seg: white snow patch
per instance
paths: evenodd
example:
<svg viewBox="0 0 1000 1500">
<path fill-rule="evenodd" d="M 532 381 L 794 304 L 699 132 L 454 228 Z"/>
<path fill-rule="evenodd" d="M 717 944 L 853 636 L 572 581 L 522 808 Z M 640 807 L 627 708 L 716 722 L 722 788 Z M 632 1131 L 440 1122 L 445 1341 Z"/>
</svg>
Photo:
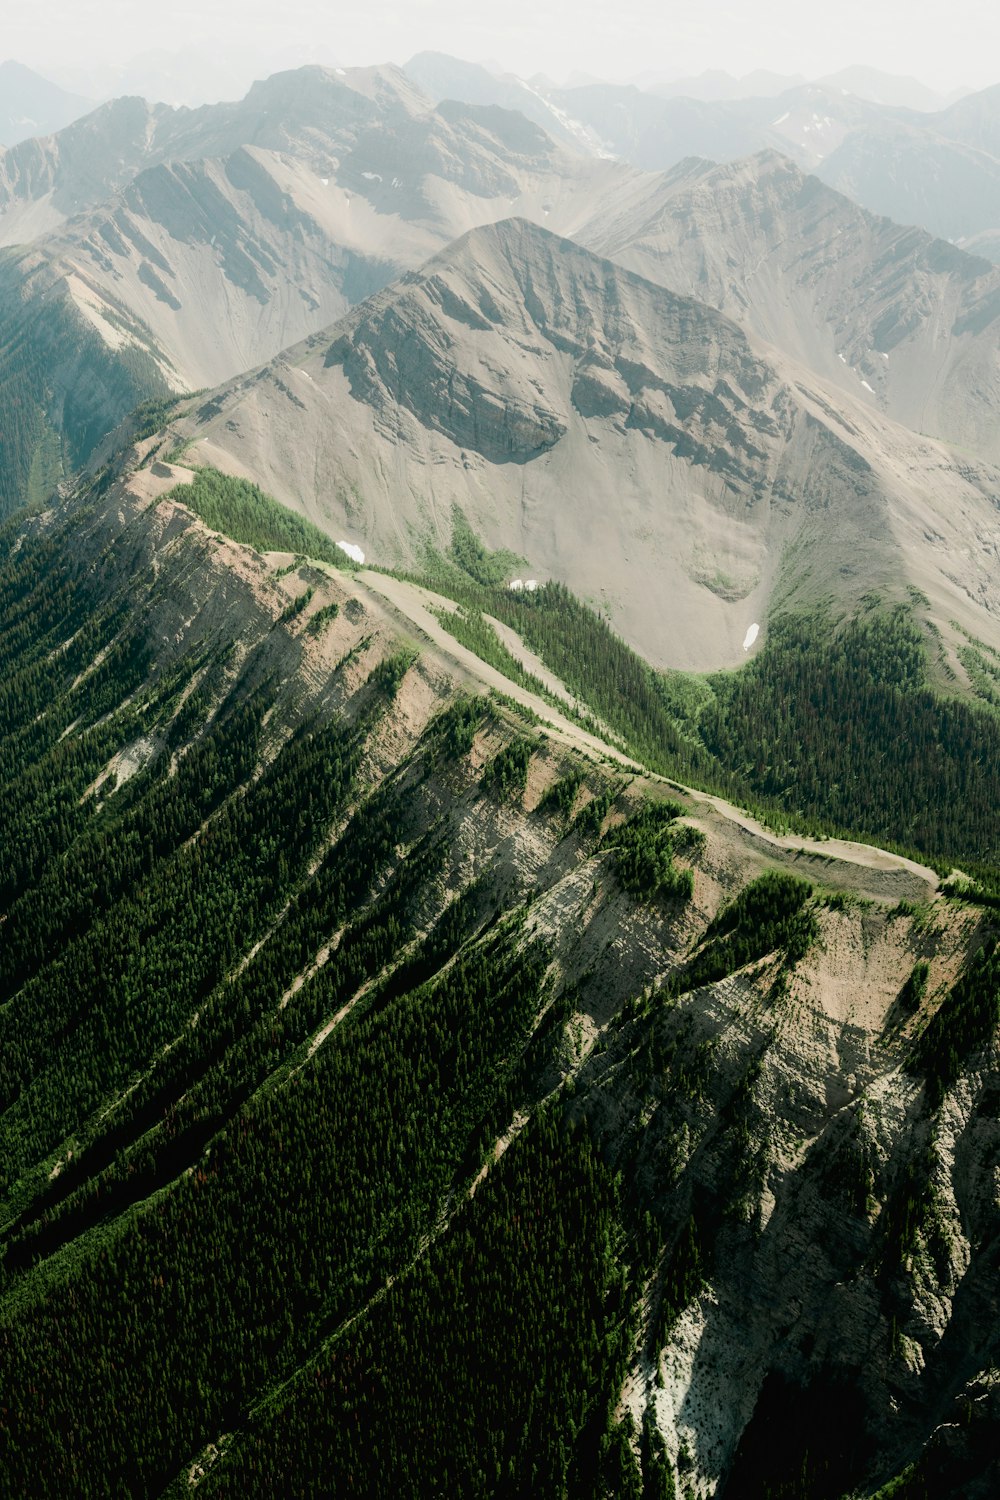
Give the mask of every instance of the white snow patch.
<svg viewBox="0 0 1000 1500">
<path fill-rule="evenodd" d="M 882 358 L 887 361 L 889 360 L 889 354 L 883 351 L 879 351 Z"/>
<path fill-rule="evenodd" d="M 842 353 L 838 353 L 838 358 L 841 362 L 846 364 L 846 358 Z"/>
<path fill-rule="evenodd" d="M 743 649 L 745 652 L 749 650 L 758 637 L 760 628 L 758 623 L 751 624 L 746 633 L 743 644 Z"/>
<path fill-rule="evenodd" d="M 784 113 L 771 123 L 776 126 L 781 124 L 789 118 L 789 111 Z"/>
<path fill-rule="evenodd" d="M 354 561 L 360 565 L 365 564 L 365 554 L 360 546 L 342 540 L 337 542 L 336 546 Z"/>
<path fill-rule="evenodd" d="M 340 67 L 334 69 L 336 75 L 342 77 L 346 76 L 346 71 L 342 68 L 338 68 Z"/>
<path fill-rule="evenodd" d="M 329 177 L 321 177 L 320 180 L 322 185 L 326 188 L 329 184 Z"/>
<path fill-rule="evenodd" d="M 534 592 L 539 586 L 538 581 L 533 579 L 524 580 L 520 579 L 513 579 L 508 585 L 509 590 L 517 592 L 524 591 Z"/>
<path fill-rule="evenodd" d="M 861 383 L 863 387 L 871 393 L 874 394 L 874 389 L 867 381 L 862 379 Z"/>
<path fill-rule="evenodd" d="M 376 181 L 380 183 L 384 180 L 380 174 L 368 171 L 365 171 L 361 174 L 364 179 L 371 181 Z"/>
</svg>

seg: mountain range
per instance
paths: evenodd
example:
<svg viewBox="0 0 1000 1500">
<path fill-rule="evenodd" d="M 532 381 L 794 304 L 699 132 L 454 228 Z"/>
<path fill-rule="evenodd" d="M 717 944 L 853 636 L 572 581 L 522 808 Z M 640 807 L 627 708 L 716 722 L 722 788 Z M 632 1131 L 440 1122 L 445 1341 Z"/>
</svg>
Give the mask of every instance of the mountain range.
<svg viewBox="0 0 1000 1500">
<path fill-rule="evenodd" d="M 760 82 L 756 100 L 519 80 L 426 52 L 402 68 L 305 68 L 262 79 L 239 101 L 181 109 L 128 96 L 0 153 L 0 1347 L 0 1490 L 13 1496 L 570 1495 L 585 1500 L 986 1500 L 997 1491 L 1000 1079 L 1000 270 L 988 253 L 1000 216 L 984 188 L 1000 165 L 996 90 L 919 111 L 876 77 Z"/>
</svg>

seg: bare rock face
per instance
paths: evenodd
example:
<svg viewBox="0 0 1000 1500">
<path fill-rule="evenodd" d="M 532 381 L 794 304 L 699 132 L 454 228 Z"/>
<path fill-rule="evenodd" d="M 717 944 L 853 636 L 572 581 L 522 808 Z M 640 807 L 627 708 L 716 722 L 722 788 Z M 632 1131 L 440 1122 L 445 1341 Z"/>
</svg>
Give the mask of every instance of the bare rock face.
<svg viewBox="0 0 1000 1500">
<path fill-rule="evenodd" d="M 442 329 L 434 313 L 445 310 L 451 321 L 479 333 L 499 331 L 474 307 L 457 296 L 440 278 L 433 276 L 419 283 L 419 290 L 386 308 L 358 320 L 351 334 L 344 334 L 328 348 L 325 366 L 340 365 L 347 376 L 353 397 L 371 405 L 390 431 L 394 426 L 393 411 L 403 407 L 425 427 L 443 433 L 459 448 L 472 449 L 492 463 L 526 462 L 553 446 L 566 431 L 566 422 L 540 402 L 533 402 L 516 372 L 488 362 L 468 373 L 455 365 L 453 342 Z"/>
<path fill-rule="evenodd" d="M 523 220 L 510 220 L 469 234 L 279 361 L 217 392 L 177 433 L 206 461 L 247 474 L 338 536 L 351 525 L 369 558 L 412 566 L 426 544 L 449 547 L 451 507 L 457 503 L 486 543 L 528 558 L 534 576 L 559 578 L 585 598 L 600 598 L 620 632 L 657 663 L 702 670 L 742 661 L 745 635 L 779 589 L 782 602 L 807 606 L 821 597 L 849 608 L 872 589 L 893 591 L 910 579 L 934 600 L 940 627 L 961 618 L 979 639 L 994 639 L 999 601 L 995 570 L 979 539 L 993 527 L 993 471 L 973 461 L 960 462 L 757 346 L 743 328 L 703 303 L 666 290 Z"/>
<path fill-rule="evenodd" d="M 627 188 L 617 200 L 606 202 L 580 232 L 581 241 L 652 280 L 708 302 L 821 377 L 904 424 L 967 448 L 993 462 L 1000 458 L 995 412 L 1000 396 L 1000 271 L 991 263 L 917 229 L 873 215 L 775 152 L 719 167 L 706 161 L 686 161 L 670 172 Z"/>
<path fill-rule="evenodd" d="M 623 424 L 672 444 L 676 453 L 705 464 L 729 468 L 716 451 L 724 440 L 758 462 L 765 455 L 750 434 L 755 426 L 777 431 L 773 418 L 750 413 L 750 402 L 767 391 L 773 379 L 730 327 L 703 308 L 655 293 L 554 237 L 513 220 L 490 231 L 479 231 L 452 247 L 422 272 L 359 313 L 328 349 L 325 364 L 342 366 L 355 399 L 369 403 L 390 426 L 392 407 L 406 408 L 425 428 L 442 432 L 459 448 L 473 450 L 491 463 L 528 462 L 554 447 L 568 431 L 571 406 L 582 418 L 620 416 Z M 733 377 L 705 385 L 706 375 L 724 360 Z M 563 374 L 569 361 L 574 369 L 568 391 Z M 540 382 L 534 368 L 539 362 L 550 378 Z"/>
</svg>

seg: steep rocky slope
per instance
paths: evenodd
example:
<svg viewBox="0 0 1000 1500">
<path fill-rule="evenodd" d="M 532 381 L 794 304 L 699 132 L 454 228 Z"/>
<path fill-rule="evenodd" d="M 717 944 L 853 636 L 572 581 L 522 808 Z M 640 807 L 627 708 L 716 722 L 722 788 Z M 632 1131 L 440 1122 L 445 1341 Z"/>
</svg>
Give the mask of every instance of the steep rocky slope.
<svg viewBox="0 0 1000 1500">
<path fill-rule="evenodd" d="M 475 675 L 406 628 L 353 574 L 238 546 L 198 522 L 183 505 L 184 471 L 155 459 L 155 455 L 0 539 L 5 694 L 0 695 L 5 941 L 0 957 L 4 1161 L 0 1325 L 8 1374 L 0 1438 L 12 1493 L 154 1493 L 260 1494 L 353 1486 L 381 1495 L 481 1478 L 484 1492 L 622 1495 L 676 1480 L 699 1495 L 868 1495 L 911 1463 L 972 1497 L 996 1484 L 991 1373 L 996 1364 L 998 1084 L 994 916 L 936 895 L 933 874 L 781 849 L 700 799 L 601 764 L 475 694 Z"/>
<path fill-rule="evenodd" d="M 75 471 L 129 412 L 144 400 L 164 396 L 181 384 L 178 374 L 156 344 L 152 333 L 121 300 L 102 292 L 70 271 L 55 269 L 47 256 L 30 251 L 0 251 L 0 515 L 48 499 L 61 479 Z"/>
<path fill-rule="evenodd" d="M 343 150 L 367 126 L 382 119 L 404 119 L 424 111 L 427 103 L 396 68 L 353 69 L 349 75 L 315 67 L 275 75 L 254 85 L 243 101 L 180 110 L 132 97 L 116 98 L 52 137 L 24 142 L 0 158 L 0 241 L 21 244 L 57 227 L 75 214 L 97 207 L 144 168 L 170 161 L 191 161 L 227 155 L 247 143 L 275 151 L 289 150 L 318 164 L 328 159 L 333 142 Z"/>
<path fill-rule="evenodd" d="M 637 179 L 578 232 L 583 243 L 655 281 L 710 303 L 801 363 L 904 424 L 996 461 L 1000 450 L 995 414 L 1000 400 L 1000 272 L 990 262 L 965 254 L 923 232 L 871 215 L 776 153 L 766 153 L 727 166 L 689 160 L 659 179 Z"/>
<path fill-rule="evenodd" d="M 0 374 L 17 399 L 44 407 L 45 428 L 8 469 L 4 495 L 27 489 L 32 468 L 50 473 L 49 433 L 61 442 L 61 362 L 44 330 L 59 322 L 83 329 L 98 368 L 112 362 L 144 366 L 141 394 L 208 387 L 262 361 L 323 326 L 466 230 L 516 212 L 568 229 L 591 214 L 604 188 L 620 175 L 613 165 L 567 153 L 519 114 L 447 103 L 436 109 L 395 70 L 304 70 L 257 84 L 244 101 L 191 111 L 120 100 L 47 141 L 32 142 L 0 160 L 0 242 L 34 241 L 28 251 L 11 251 L 4 262 L 0 310 L 5 326 L 18 329 L 18 360 L 6 359 Z M 37 379 L 21 398 L 18 361 L 30 363 Z M 124 413 L 112 406 L 105 431 Z"/>
<path fill-rule="evenodd" d="M 152 329 L 157 344 L 189 390 L 213 384 L 265 359 L 327 323 L 470 227 L 517 211 L 541 221 L 571 224 L 590 213 L 607 171 L 559 152 L 539 130 L 507 112 L 448 106 L 400 122 L 380 121 L 361 129 L 349 145 L 331 139 L 325 161 L 311 152 L 266 149 L 252 142 L 225 158 L 171 163 L 143 170 L 112 203 L 44 242 L 55 271 L 77 276 L 97 291 L 122 301 Z"/>
<path fill-rule="evenodd" d="M 627 638 L 656 663 L 703 670 L 741 660 L 746 631 L 778 600 L 808 608 L 827 597 L 846 610 L 871 588 L 898 592 L 911 583 L 931 597 L 937 624 L 947 633 L 954 618 L 989 643 L 996 637 L 995 472 L 917 438 L 753 345 L 736 325 L 701 303 L 670 293 L 526 222 L 512 221 L 471 234 L 351 314 L 342 324 L 199 403 L 175 429 L 175 438 L 192 444 L 191 458 L 252 477 L 339 538 L 346 534 L 384 565 L 419 561 L 428 543 L 446 551 L 456 504 L 486 542 L 527 558 L 528 575 L 558 578 L 603 609 Z"/>
</svg>

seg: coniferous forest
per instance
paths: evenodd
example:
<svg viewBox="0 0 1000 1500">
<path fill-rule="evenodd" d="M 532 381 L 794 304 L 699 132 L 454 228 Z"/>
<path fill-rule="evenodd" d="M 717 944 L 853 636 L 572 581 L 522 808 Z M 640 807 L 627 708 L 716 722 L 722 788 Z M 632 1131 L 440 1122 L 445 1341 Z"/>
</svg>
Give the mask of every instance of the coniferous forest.
<svg viewBox="0 0 1000 1500">
<path fill-rule="evenodd" d="M 692 1459 L 683 1443 L 670 1455 L 654 1418 L 667 1345 L 729 1263 L 751 1265 L 768 1241 L 763 1207 L 777 1166 L 775 1128 L 810 1132 L 808 1088 L 781 1080 L 803 974 L 822 959 L 834 922 L 867 922 L 870 942 L 903 934 L 918 959 L 897 1003 L 899 1064 L 917 1103 L 905 1130 L 882 1140 L 860 1105 L 846 1125 L 820 1128 L 796 1181 L 839 1226 L 826 1253 L 878 1300 L 887 1366 L 902 1369 L 924 1250 L 946 1278 L 951 1256 L 933 1191 L 949 1092 L 989 1049 L 996 1024 L 995 922 L 984 905 L 971 955 L 927 1019 L 928 975 L 944 937 L 916 905 L 877 911 L 788 870 L 761 870 L 713 908 L 703 904 L 715 857 L 684 802 L 639 790 L 621 770 L 578 759 L 496 701 L 451 694 L 414 725 L 412 705 L 431 683 L 411 645 L 384 635 L 336 576 L 247 554 L 255 584 L 216 609 L 212 534 L 189 525 L 166 562 L 148 567 L 142 527 L 126 528 L 109 562 L 99 504 L 0 537 L 2 921 L 0 956 L 0 1333 L 6 1384 L 0 1415 L 0 1475 L 8 1495 L 219 1494 L 685 1495 Z M 868 1470 L 873 1409 L 858 1397 L 837 1437 L 822 1436 L 819 1412 L 840 1401 L 835 1373 L 794 1391 L 800 1441 L 777 1456 L 761 1437 L 788 1370 L 779 1359 L 737 1453 L 725 1494 L 842 1494 Z M 732 778 L 765 776 L 737 759 L 795 650 L 780 634 L 741 708 L 736 685 L 713 683 L 695 742 L 680 716 L 664 764 L 732 767 Z M 871 685 L 863 723 L 934 709 L 923 683 L 923 650 L 905 616 L 859 621 L 842 661 Z M 546 590 L 509 616 L 549 661 L 576 604 Z M 635 662 L 591 616 L 586 639 L 608 645 L 587 667 L 594 708 L 611 718 L 622 698 L 594 689 L 605 661 Z M 922 837 L 942 852 L 961 843 L 972 821 L 940 809 Z M 828 804 L 777 735 L 770 741 L 815 819 Z M 648 677 L 649 697 L 626 695 L 650 734 L 669 688 Z M 280 519 L 263 503 L 247 520 L 265 546 Z M 884 827 L 901 843 L 918 839 L 889 800 Z M 737 1007 L 720 1032 L 717 995 Z M 968 711 L 963 733 L 992 731 Z"/>
</svg>

